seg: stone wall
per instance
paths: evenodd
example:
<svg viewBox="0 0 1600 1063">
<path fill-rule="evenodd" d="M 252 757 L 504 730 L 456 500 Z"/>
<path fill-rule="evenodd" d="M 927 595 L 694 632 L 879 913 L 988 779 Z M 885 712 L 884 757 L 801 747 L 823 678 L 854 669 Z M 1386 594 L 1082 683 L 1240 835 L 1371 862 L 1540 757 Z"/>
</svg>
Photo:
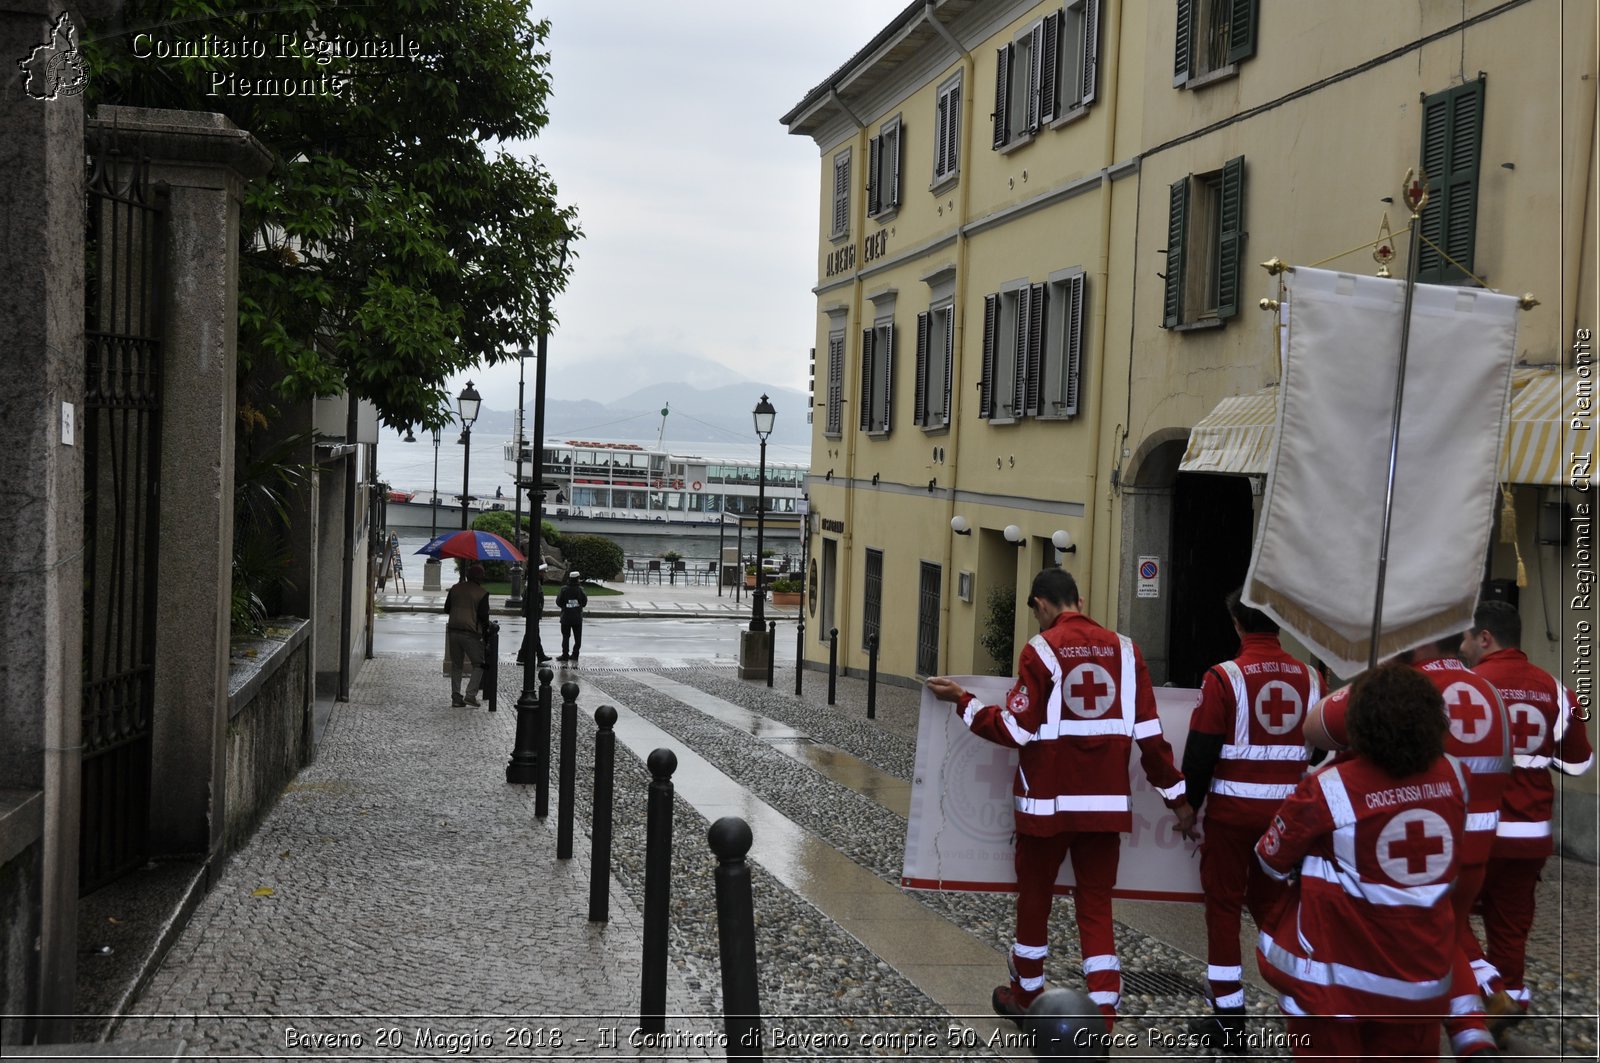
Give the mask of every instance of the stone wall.
<svg viewBox="0 0 1600 1063">
<path fill-rule="evenodd" d="M 36 947 L 41 931 L 41 881 L 42 841 L 36 841 L 0 864 L 0 1014 L 26 1016 L 35 1009 L 38 998 L 40 971 Z M 0 1023 L 0 1043 L 13 1044 L 28 1043 L 34 1035 L 32 1019 L 26 1017 Z"/>
<path fill-rule="evenodd" d="M 309 723 L 308 672 L 311 666 L 310 622 L 296 619 L 278 619 L 269 624 L 267 638 L 234 642 L 230 674 L 229 722 L 226 737 L 226 851 L 233 852 L 243 845 L 291 779 L 313 756 Z"/>
</svg>

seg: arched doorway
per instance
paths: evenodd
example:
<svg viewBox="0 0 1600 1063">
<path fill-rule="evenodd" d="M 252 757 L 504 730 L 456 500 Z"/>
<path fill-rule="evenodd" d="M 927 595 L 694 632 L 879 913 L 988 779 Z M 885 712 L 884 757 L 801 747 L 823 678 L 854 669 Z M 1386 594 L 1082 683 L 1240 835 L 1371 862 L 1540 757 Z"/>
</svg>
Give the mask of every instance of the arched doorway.
<svg viewBox="0 0 1600 1063">
<path fill-rule="evenodd" d="M 1177 686 L 1197 687 L 1207 667 L 1236 655 L 1239 645 L 1222 599 L 1243 583 L 1250 563 L 1254 529 L 1253 495 L 1247 476 L 1179 473 L 1174 492 L 1172 509 L 1171 594 L 1168 619 L 1168 681 Z"/>
</svg>

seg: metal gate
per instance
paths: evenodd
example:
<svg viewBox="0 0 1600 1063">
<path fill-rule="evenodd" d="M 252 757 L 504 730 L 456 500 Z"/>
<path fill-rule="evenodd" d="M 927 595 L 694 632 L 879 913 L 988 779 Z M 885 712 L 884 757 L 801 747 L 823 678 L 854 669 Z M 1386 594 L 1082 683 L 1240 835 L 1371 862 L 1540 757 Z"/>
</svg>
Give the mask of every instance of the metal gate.
<svg viewBox="0 0 1600 1063">
<path fill-rule="evenodd" d="M 86 894 L 141 864 L 145 860 L 150 793 L 161 391 L 162 197 L 149 185 L 147 165 L 110 149 L 91 146 L 86 204 L 86 389 L 83 419 L 85 525 L 80 893 Z"/>
</svg>

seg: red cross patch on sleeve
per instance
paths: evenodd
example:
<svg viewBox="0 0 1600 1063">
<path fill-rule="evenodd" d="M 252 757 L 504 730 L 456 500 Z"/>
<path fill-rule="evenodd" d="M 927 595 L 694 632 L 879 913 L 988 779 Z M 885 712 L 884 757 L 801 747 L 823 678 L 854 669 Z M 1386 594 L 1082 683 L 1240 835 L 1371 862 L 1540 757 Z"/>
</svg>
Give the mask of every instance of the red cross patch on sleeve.
<svg viewBox="0 0 1600 1063">
<path fill-rule="evenodd" d="M 1020 714 L 1026 711 L 1029 705 L 1029 696 L 1026 687 L 1019 686 L 1007 699 L 1006 710 L 1013 714 Z"/>
</svg>

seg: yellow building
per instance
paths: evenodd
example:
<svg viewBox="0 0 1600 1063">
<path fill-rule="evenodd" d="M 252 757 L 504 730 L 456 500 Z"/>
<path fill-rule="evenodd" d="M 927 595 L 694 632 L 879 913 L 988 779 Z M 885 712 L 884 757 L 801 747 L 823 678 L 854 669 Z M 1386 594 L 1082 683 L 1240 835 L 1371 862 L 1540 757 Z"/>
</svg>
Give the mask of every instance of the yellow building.
<svg viewBox="0 0 1600 1063">
<path fill-rule="evenodd" d="M 1590 329 L 1595 326 L 1595 5 L 1551 0 L 1404 5 L 1368 0 L 1319 5 L 1197 0 L 1151 5 L 1114 0 L 934 0 L 912 5 L 782 118 L 790 133 L 813 138 L 821 158 L 807 660 L 824 664 L 835 627 L 841 667 L 865 668 L 869 636 L 878 635 L 880 674 L 895 679 L 1013 668 L 983 648 L 991 592 L 1024 596 L 1033 572 L 1058 560 L 1077 576 L 1090 614 L 1138 640 L 1156 681 L 1195 686 L 1204 668 L 1235 651 L 1219 599 L 1245 577 L 1271 434 L 1272 389 L 1279 375 L 1276 317 L 1257 306 L 1278 284 L 1255 264 L 1270 257 L 1367 274 L 1383 215 L 1399 233 L 1409 220 L 1397 202 L 1405 169 L 1425 165 L 1434 191 L 1422 227 L 1449 255 L 1423 254 L 1420 279 L 1532 292 L 1543 304 L 1520 318 L 1517 382 L 1504 476 L 1515 507 L 1517 542 L 1497 545 L 1486 567 L 1491 593 L 1518 595 L 1530 657 L 1592 699 L 1591 648 L 1594 496 L 1587 433 L 1559 431 L 1574 416 L 1594 425 Z M 1027 611 L 1011 608 L 999 633 L 1021 646 Z M 1520 552 L 1527 585 L 1513 587 Z"/>
</svg>

